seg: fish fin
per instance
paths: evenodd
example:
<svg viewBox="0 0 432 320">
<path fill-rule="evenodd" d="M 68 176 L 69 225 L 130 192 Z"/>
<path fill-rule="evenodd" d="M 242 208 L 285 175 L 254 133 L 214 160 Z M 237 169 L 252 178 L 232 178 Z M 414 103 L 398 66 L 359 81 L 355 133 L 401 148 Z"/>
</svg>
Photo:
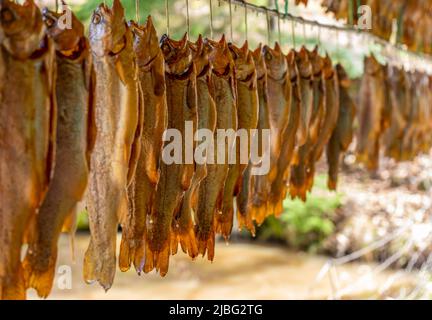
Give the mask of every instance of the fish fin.
<svg viewBox="0 0 432 320">
<path fill-rule="evenodd" d="M 116 57 L 115 63 L 115 67 L 118 75 L 120 79 L 124 86 L 125 85 L 127 84 L 125 72 L 124 67 L 119 57 Z"/>
</svg>

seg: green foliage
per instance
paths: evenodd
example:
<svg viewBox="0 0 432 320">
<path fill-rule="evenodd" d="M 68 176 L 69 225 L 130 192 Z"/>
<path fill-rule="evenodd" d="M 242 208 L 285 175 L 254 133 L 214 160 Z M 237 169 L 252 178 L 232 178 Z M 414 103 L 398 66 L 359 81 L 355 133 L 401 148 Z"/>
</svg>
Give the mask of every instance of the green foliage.
<svg viewBox="0 0 432 320">
<path fill-rule="evenodd" d="M 319 249 L 321 244 L 334 230 L 334 226 L 331 217 L 334 212 L 342 203 L 342 195 L 326 191 L 326 176 L 322 175 L 317 177 L 314 189 L 315 193 L 309 194 L 308 200 L 304 202 L 298 199 L 294 200 L 288 199 L 284 200 L 284 211 L 279 219 L 272 217 L 268 219 L 258 230 L 258 238 L 265 240 L 275 240 L 282 241 L 295 248 L 315 252 Z"/>
<path fill-rule="evenodd" d="M 86 210 L 83 211 L 78 213 L 77 222 L 77 229 L 80 230 L 88 230 L 89 228 L 88 214 Z"/>
</svg>

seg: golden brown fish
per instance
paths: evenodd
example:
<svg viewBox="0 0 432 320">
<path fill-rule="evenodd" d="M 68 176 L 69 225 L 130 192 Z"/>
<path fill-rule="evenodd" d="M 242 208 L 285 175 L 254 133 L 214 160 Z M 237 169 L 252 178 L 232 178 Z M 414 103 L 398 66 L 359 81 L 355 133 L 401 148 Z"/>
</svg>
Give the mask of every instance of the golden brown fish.
<svg viewBox="0 0 432 320">
<path fill-rule="evenodd" d="M 357 161 L 366 165 L 369 170 L 374 170 L 378 169 L 380 140 L 383 129 L 383 115 L 385 108 L 385 79 L 384 70 L 374 56 L 365 57 L 365 72 L 363 76 L 360 92 L 359 101 L 359 128 L 357 136 Z"/>
<path fill-rule="evenodd" d="M 0 4 L 0 24 L 4 36 L 1 46 L 0 89 L 0 201 L 0 299 L 26 299 L 23 269 L 21 263 L 21 249 L 30 220 L 36 218 L 36 211 L 44 199 L 54 169 L 56 121 L 57 120 L 55 94 L 55 58 L 54 47 L 51 41 L 46 35 L 41 13 L 34 1 L 28 0 L 21 5 L 9 0 L 2 0 Z"/>
<path fill-rule="evenodd" d="M 298 197 L 304 201 L 306 200 L 307 187 L 306 174 L 306 164 L 312 145 L 312 133 L 310 129 L 312 122 L 312 118 L 317 119 L 316 115 L 313 114 L 314 108 L 313 73 L 313 68 L 312 63 L 309 57 L 309 53 L 304 46 L 300 51 L 296 53 L 296 62 L 299 73 L 299 81 L 301 97 L 301 107 L 299 127 L 297 131 L 297 146 L 295 154 L 295 158 L 291 169 L 290 182 L 289 184 L 291 197 L 294 198 Z M 316 142 L 316 134 L 314 138 Z"/>
<path fill-rule="evenodd" d="M 280 45 L 276 42 L 274 50 L 267 46 L 264 46 L 263 51 L 264 56 L 267 69 L 268 87 L 268 103 L 271 134 L 271 159 L 270 172 L 268 176 L 269 180 L 269 185 L 273 183 L 279 173 L 278 173 L 277 169 L 282 142 L 283 144 L 282 135 L 284 130 L 288 124 L 291 101 L 291 94 L 290 77 L 286 57 L 282 52 Z M 272 211 L 273 207 L 268 209 Z M 273 212 L 269 212 L 271 215 Z"/>
<path fill-rule="evenodd" d="M 349 94 L 350 81 L 343 67 L 339 63 L 336 67 L 336 71 L 338 75 L 339 82 L 340 102 L 338 121 L 336 127 L 328 144 L 326 153 L 329 170 L 328 187 L 331 190 L 336 190 L 338 181 L 339 164 L 341 160 L 342 153 L 347 151 L 353 139 L 353 123 L 356 111 L 356 107 L 352 99 Z"/>
<path fill-rule="evenodd" d="M 114 279 L 116 266 L 116 242 L 118 223 L 122 221 L 127 214 L 128 206 L 127 188 L 133 178 L 140 149 L 140 143 L 143 115 L 141 96 L 135 55 L 133 51 L 133 36 L 124 19 L 124 10 L 119 0 L 114 0 L 112 9 L 103 4 L 99 5 L 92 16 L 89 32 L 90 43 L 93 57 L 96 76 L 95 99 L 95 105 L 97 133 L 95 147 L 91 159 L 91 168 L 87 198 L 87 202 L 91 235 L 90 243 L 84 258 L 84 279 L 89 283 L 97 280 L 106 291 L 110 288 Z"/>
<path fill-rule="evenodd" d="M 207 163 L 207 176 L 202 182 L 199 189 L 198 204 L 198 208 L 196 214 L 196 221 L 195 234 L 198 245 L 198 251 L 203 257 L 207 253 L 208 260 L 213 260 L 214 256 L 215 235 L 214 224 L 215 215 L 219 215 L 221 209 L 225 182 L 229 169 L 228 156 L 234 149 L 234 142 L 220 135 L 218 139 L 217 130 L 237 130 L 236 92 L 234 70 L 234 63 L 224 36 L 217 42 L 206 39 L 205 45 L 213 47 L 209 57 L 212 68 L 211 87 L 213 88 L 217 114 L 216 127 L 216 132 L 214 138 L 214 151 L 212 157 L 209 157 Z M 221 151 L 218 155 L 218 144 Z"/>
<path fill-rule="evenodd" d="M 275 215 L 279 215 L 282 213 L 283 209 L 282 205 L 287 193 L 287 187 L 290 177 L 291 166 L 294 160 L 295 148 L 299 145 L 297 141 L 298 137 L 296 133 L 300 125 L 301 117 L 301 98 L 299 72 L 296 62 L 294 49 L 286 57 L 288 68 L 288 73 L 290 81 L 287 84 L 291 93 L 289 103 L 289 121 L 282 134 L 282 140 L 283 142 L 277 164 L 277 175 L 271 186 L 270 200 L 272 211 Z"/>
<path fill-rule="evenodd" d="M 325 111 L 317 142 L 312 150 L 311 161 L 317 162 L 322 156 L 326 145 L 327 145 L 336 126 L 339 112 L 339 87 L 337 74 L 332 65 L 332 61 L 328 55 L 324 59 L 324 65 L 323 70 L 325 94 Z M 312 177 L 314 174 L 314 170 L 309 173 Z M 311 167 L 312 171 L 315 167 Z"/>
<path fill-rule="evenodd" d="M 186 191 L 190 188 L 194 172 L 193 153 L 192 159 L 188 159 L 187 144 L 191 144 L 197 128 L 197 103 L 196 70 L 192 57 L 192 53 L 187 38 L 187 34 L 179 41 L 175 41 L 164 35 L 161 40 L 161 48 L 165 58 L 168 116 L 168 129 L 175 129 L 180 135 L 180 141 L 174 139 L 170 144 L 180 152 L 180 159 L 173 159 L 173 163 L 169 163 L 164 159 L 161 164 L 161 177 L 156 191 L 155 200 L 147 224 L 145 262 L 144 271 L 148 272 L 155 269 L 164 277 L 168 271 L 170 251 L 170 238 L 172 230 L 171 226 L 174 214 L 179 207 Z M 186 131 L 186 124 L 192 125 L 191 132 Z M 166 142 L 163 153 L 167 153 L 169 148 Z"/>
<path fill-rule="evenodd" d="M 311 60 L 313 69 L 313 109 L 310 131 L 310 139 L 308 142 L 310 149 L 305 165 L 306 171 L 306 190 L 311 192 L 314 183 L 315 163 L 315 159 L 313 159 L 313 149 L 317 143 L 321 130 L 324 126 L 324 118 L 326 110 L 326 98 L 325 100 L 326 89 L 324 83 L 324 75 L 323 71 L 324 65 L 324 59 L 320 56 L 318 47 L 308 54 Z"/>
<path fill-rule="evenodd" d="M 134 35 L 134 49 L 137 56 L 137 62 L 139 70 L 139 79 L 143 93 L 144 103 L 144 123 L 141 144 L 141 152 L 137 167 L 135 178 L 128 190 L 130 200 L 128 214 L 126 221 L 122 228 L 122 239 L 120 248 L 119 263 L 121 271 L 127 271 L 133 262 L 136 272 L 141 273 L 144 263 L 146 218 L 150 212 L 160 174 L 160 165 L 163 142 L 163 134 L 167 126 L 167 113 L 164 57 L 159 46 L 159 41 L 150 15 L 146 23 L 141 26 L 133 22 L 128 23 Z"/>
<path fill-rule="evenodd" d="M 246 214 L 241 214 L 238 210 L 237 218 L 240 229 L 244 227 L 251 231 L 253 233 L 255 228 L 252 220 L 262 223 L 267 215 L 268 207 L 267 209 L 269 195 L 270 191 L 270 187 L 268 175 L 259 175 L 253 177 L 252 190 L 250 208 L 246 209 Z M 267 150 L 264 150 L 265 144 L 270 142 L 264 142 L 262 134 L 264 130 L 270 130 L 269 110 L 268 105 L 267 72 L 266 66 L 261 45 L 253 52 L 253 55 L 257 72 L 257 83 L 259 102 L 258 136 L 258 156 L 262 157 Z M 246 195 L 246 190 L 242 188 L 242 193 Z"/>
<path fill-rule="evenodd" d="M 57 242 L 63 227 L 68 220 L 73 220 L 76 213 L 76 205 L 82 198 L 87 185 L 89 169 L 89 161 L 96 134 L 95 129 L 93 103 L 93 75 L 88 42 L 84 35 L 84 27 L 72 14 L 72 28 L 64 28 L 57 22 L 62 14 L 43 9 L 43 18 L 47 28 L 47 33 L 54 41 L 56 49 L 57 74 L 56 79 L 56 95 L 58 108 L 57 119 L 56 150 L 56 168 L 50 186 L 30 232 L 29 247 L 26 257 L 23 263 L 28 287 L 36 288 L 39 297 L 47 297 L 51 290 L 54 277 L 57 254 Z"/>
<path fill-rule="evenodd" d="M 230 162 L 229 172 L 225 184 L 221 214 L 216 215 L 215 224 L 216 232 L 221 234 L 228 241 L 232 230 L 234 214 L 233 202 L 239 191 L 239 184 L 241 183 L 243 173 L 247 167 L 250 157 L 251 145 L 252 137 L 251 130 L 257 128 L 258 120 L 258 102 L 257 79 L 254 60 L 251 52 L 246 41 L 241 49 L 231 44 L 229 46 L 235 65 L 236 71 L 237 111 L 238 135 L 236 138 L 236 151 L 234 163 Z M 243 180 L 243 184 L 250 184 Z"/>
<path fill-rule="evenodd" d="M 179 243 L 183 251 L 194 259 L 198 254 L 198 249 L 194 231 L 194 222 L 192 218 L 192 214 L 197 212 L 197 204 L 200 184 L 207 175 L 207 164 L 204 162 L 195 162 L 195 173 L 190 187 L 186 192 L 179 211 L 174 217 L 172 227 L 172 239 L 171 250 L 174 255 L 177 251 Z M 209 60 L 209 55 L 212 49 L 210 46 L 205 46 L 201 34 L 196 42 L 190 44 L 193 54 L 193 59 L 196 65 L 197 83 L 198 115 L 198 130 L 207 130 L 209 136 L 213 137 L 216 125 L 216 107 L 213 98 L 213 88 L 211 88 L 212 69 Z M 204 149 L 202 156 L 204 161 L 207 155 Z M 202 141 L 201 145 L 205 145 Z"/>
</svg>

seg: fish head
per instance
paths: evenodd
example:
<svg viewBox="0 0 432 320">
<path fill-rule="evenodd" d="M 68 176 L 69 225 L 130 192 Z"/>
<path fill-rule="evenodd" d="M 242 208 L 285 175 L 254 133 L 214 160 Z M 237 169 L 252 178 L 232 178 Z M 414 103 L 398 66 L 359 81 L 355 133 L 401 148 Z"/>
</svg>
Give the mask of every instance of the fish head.
<svg viewBox="0 0 432 320">
<path fill-rule="evenodd" d="M 224 34 L 220 40 L 221 41 L 214 41 L 206 38 L 204 41 L 204 47 L 210 47 L 205 50 L 211 50 L 209 57 L 210 62 L 214 71 L 219 74 L 225 74 L 230 66 L 233 66 L 233 62 L 231 54 L 227 43 Z"/>
<path fill-rule="evenodd" d="M 209 67 L 209 56 L 211 52 L 214 49 L 210 46 L 206 46 L 204 43 L 203 37 L 200 35 L 195 43 L 191 42 L 190 41 L 189 45 L 192 51 L 193 58 L 194 64 L 195 62 L 196 70 L 198 75 L 200 74 Z"/>
<path fill-rule="evenodd" d="M 255 64 L 256 67 L 257 77 L 259 79 L 266 75 L 267 72 L 263 54 L 263 49 L 262 44 L 259 44 L 258 48 L 253 51 L 252 54 Z"/>
<path fill-rule="evenodd" d="M 239 81 L 244 80 L 248 78 L 255 70 L 255 65 L 253 57 L 251 52 L 248 47 L 248 43 L 249 42 L 245 41 L 244 45 L 240 48 L 230 43 L 229 45 L 230 52 L 236 67 L 236 76 Z"/>
<path fill-rule="evenodd" d="M 350 87 L 351 83 L 351 82 L 347 73 L 343 66 L 341 64 L 337 64 L 336 67 L 336 71 L 338 76 L 339 84 L 342 87 L 347 89 Z"/>
<path fill-rule="evenodd" d="M 309 53 L 307 49 L 303 46 L 299 52 L 296 52 L 296 62 L 301 76 L 305 78 L 308 78 L 312 76 L 313 69 L 312 68 L 312 64 L 309 58 Z"/>
<path fill-rule="evenodd" d="M 160 52 L 159 41 L 155 27 L 151 16 L 148 16 L 147 20 L 145 24 L 141 25 L 133 21 L 129 21 L 128 25 L 134 36 L 134 50 L 140 63 L 145 65 L 151 62 Z"/>
<path fill-rule="evenodd" d="M 267 45 L 264 46 L 263 51 L 264 58 L 266 65 L 268 74 L 270 78 L 276 79 L 280 79 L 284 77 L 288 70 L 286 58 L 281 49 L 280 45 L 276 42 L 274 50 Z"/>
<path fill-rule="evenodd" d="M 290 79 L 296 79 L 298 75 L 298 69 L 296 61 L 296 52 L 293 48 L 287 55 L 286 57 L 289 73 Z"/>
<path fill-rule="evenodd" d="M 324 68 L 323 66 L 324 76 L 327 80 L 328 79 L 332 78 L 334 74 L 334 70 L 332 61 L 329 55 L 327 53 L 326 56 L 324 58 Z"/>
<path fill-rule="evenodd" d="M 312 52 L 311 50 L 309 53 L 309 58 L 312 64 L 312 68 L 314 76 L 315 75 L 319 75 L 322 71 L 324 67 L 324 62 L 323 58 L 319 55 L 319 50 L 317 45 Z"/>
<path fill-rule="evenodd" d="M 169 73 L 179 75 L 183 74 L 190 68 L 192 61 L 192 55 L 188 40 L 188 36 L 186 32 L 182 39 L 177 41 L 170 38 L 166 35 L 163 35 L 160 41 L 160 47 L 164 56 L 165 60 L 166 71 Z"/>
<path fill-rule="evenodd" d="M 42 18 L 44 22 L 46 27 L 47 33 L 54 41 L 55 45 L 57 51 L 69 51 L 75 49 L 79 44 L 81 40 L 84 36 L 84 25 L 78 20 L 76 16 L 72 13 L 72 23 L 71 28 L 65 27 L 60 20 L 64 13 L 57 13 L 52 11 L 45 7 L 42 11 Z"/>
<path fill-rule="evenodd" d="M 373 54 L 371 56 L 367 57 L 365 57 L 364 64 L 365 73 L 370 74 L 375 74 L 381 70 L 382 68 L 381 64 L 378 61 Z"/>
<path fill-rule="evenodd" d="M 112 8 L 110 8 L 102 2 L 93 13 L 89 29 L 89 38 L 92 51 L 95 55 L 101 57 L 110 54 L 115 54 L 122 50 L 126 45 L 125 41 L 126 41 L 125 35 L 127 30 L 124 14 L 124 9 L 119 0 L 114 0 Z"/>
<path fill-rule="evenodd" d="M 41 16 L 41 12 L 33 0 L 27 0 L 22 4 L 20 4 L 10 0 L 0 0 L 0 29 L 2 29 L 3 37 L 3 44 L 10 53 L 16 57 L 25 59 L 40 47 L 41 40 L 43 39 L 45 31 Z"/>
</svg>

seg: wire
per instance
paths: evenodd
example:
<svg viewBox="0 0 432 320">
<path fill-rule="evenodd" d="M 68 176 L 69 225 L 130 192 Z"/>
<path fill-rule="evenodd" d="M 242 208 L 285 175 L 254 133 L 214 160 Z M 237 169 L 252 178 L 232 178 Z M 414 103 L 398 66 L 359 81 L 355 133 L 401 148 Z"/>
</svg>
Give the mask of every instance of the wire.
<svg viewBox="0 0 432 320">
<path fill-rule="evenodd" d="M 244 11 L 245 27 L 245 40 L 248 41 L 248 10 L 246 4 L 244 7 Z"/>
<path fill-rule="evenodd" d="M 213 39 L 213 9 L 212 0 L 209 0 L 210 17 L 210 38 Z"/>
<path fill-rule="evenodd" d="M 271 16 L 279 16 L 281 20 L 286 20 L 311 26 L 317 26 L 325 29 L 334 30 L 338 31 L 343 32 L 366 35 L 370 40 L 382 45 L 387 45 L 389 42 L 374 35 L 364 30 L 350 26 L 342 26 L 332 25 L 321 23 L 317 21 L 304 19 L 300 17 L 294 16 L 288 13 L 288 1 L 286 0 L 285 4 L 285 8 L 286 12 L 285 14 L 267 8 L 262 6 L 258 6 L 250 3 L 244 0 L 223 0 L 223 1 L 245 6 L 250 10 L 259 13 L 269 14 Z M 419 57 L 425 60 L 432 61 L 432 56 L 424 53 L 409 51 L 405 49 L 402 45 L 398 44 L 390 44 L 393 50 L 398 50 L 410 55 Z"/>
<path fill-rule="evenodd" d="M 170 29 L 169 12 L 169 0 L 165 0 L 165 7 L 166 21 L 167 35 L 168 37 L 170 33 Z"/>
<path fill-rule="evenodd" d="M 233 41 L 233 29 L 232 12 L 232 1 L 230 0 L 228 0 L 229 4 L 229 10 L 230 26 L 230 37 L 232 43 Z"/>
<path fill-rule="evenodd" d="M 140 22 L 140 11 L 139 0 L 136 0 L 135 3 L 136 16 L 136 20 L 139 25 Z"/>
<path fill-rule="evenodd" d="M 271 41 L 270 26 L 270 17 L 268 11 L 266 11 L 267 28 L 267 42 L 270 46 Z"/>
<path fill-rule="evenodd" d="M 190 24 L 189 7 L 189 0 L 186 0 L 186 14 L 187 30 L 188 35 L 190 38 Z"/>
</svg>

